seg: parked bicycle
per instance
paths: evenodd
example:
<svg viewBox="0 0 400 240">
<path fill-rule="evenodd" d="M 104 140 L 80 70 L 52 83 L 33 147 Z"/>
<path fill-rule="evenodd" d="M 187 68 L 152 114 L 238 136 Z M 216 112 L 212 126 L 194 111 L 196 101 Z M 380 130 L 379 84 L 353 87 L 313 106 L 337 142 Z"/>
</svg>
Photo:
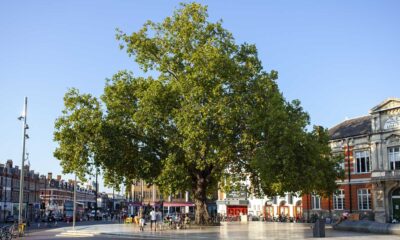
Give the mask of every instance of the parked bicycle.
<svg viewBox="0 0 400 240">
<path fill-rule="evenodd" d="M 10 240 L 15 237 L 15 239 L 18 235 L 18 234 L 15 230 L 15 225 L 13 224 L 11 225 L 7 225 L 0 228 L 0 240 Z"/>
</svg>

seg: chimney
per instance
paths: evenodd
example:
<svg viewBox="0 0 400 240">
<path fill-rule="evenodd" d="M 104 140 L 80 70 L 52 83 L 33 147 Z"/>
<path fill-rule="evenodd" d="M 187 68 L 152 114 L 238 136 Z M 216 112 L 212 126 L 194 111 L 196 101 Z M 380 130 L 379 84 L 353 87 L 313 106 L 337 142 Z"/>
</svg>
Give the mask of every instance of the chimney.
<svg viewBox="0 0 400 240">
<path fill-rule="evenodd" d="M 61 181 L 62 177 L 61 175 L 57 175 L 57 181 Z"/>
<path fill-rule="evenodd" d="M 48 180 L 51 180 L 52 178 L 52 172 L 49 172 L 48 175 Z"/>
</svg>

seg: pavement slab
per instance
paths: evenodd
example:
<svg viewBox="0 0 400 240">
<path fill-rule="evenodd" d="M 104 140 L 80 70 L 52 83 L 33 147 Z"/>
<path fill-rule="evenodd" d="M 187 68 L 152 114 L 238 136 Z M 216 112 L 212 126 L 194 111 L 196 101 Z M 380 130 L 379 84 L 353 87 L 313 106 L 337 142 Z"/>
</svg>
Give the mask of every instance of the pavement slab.
<svg viewBox="0 0 400 240">
<path fill-rule="evenodd" d="M 102 225 L 104 224 L 77 227 L 76 231 L 82 233 L 79 239 L 152 239 L 156 240 L 167 239 L 174 239 L 181 240 L 185 239 L 196 240 L 214 239 L 219 240 L 224 240 L 231 239 L 236 240 L 252 239 L 256 240 L 261 239 L 281 240 L 292 239 L 319 239 L 319 238 L 313 238 L 311 224 L 293 223 L 280 223 L 258 222 L 241 223 L 235 222 L 228 222 L 216 227 L 206 227 L 189 229 L 177 230 L 150 231 L 149 225 L 146 227 L 144 232 L 139 231 L 138 227 L 132 224 L 112 224 Z M 345 240 L 350 239 L 383 240 L 390 240 L 395 239 L 400 240 L 400 236 L 395 235 L 342 231 L 333 230 L 329 224 L 326 228 L 326 238 L 321 238 L 320 239 Z M 68 236 L 62 234 L 71 230 L 70 226 L 67 228 L 62 228 L 33 233 L 28 239 L 75 239 L 75 236 Z M 93 237 L 84 237 L 85 234 L 93 234 Z"/>
</svg>

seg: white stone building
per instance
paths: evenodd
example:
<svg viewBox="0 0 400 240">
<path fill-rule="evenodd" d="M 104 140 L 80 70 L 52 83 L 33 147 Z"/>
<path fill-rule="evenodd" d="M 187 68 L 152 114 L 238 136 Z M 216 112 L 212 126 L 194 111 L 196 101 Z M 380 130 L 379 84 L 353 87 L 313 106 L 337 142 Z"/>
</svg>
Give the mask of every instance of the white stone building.
<svg viewBox="0 0 400 240">
<path fill-rule="evenodd" d="M 333 211 L 349 211 L 355 213 L 359 213 L 361 218 L 365 216 L 370 216 L 379 222 L 391 222 L 395 219 L 400 221 L 400 99 L 396 98 L 389 98 L 378 105 L 372 108 L 367 116 L 347 120 L 330 129 L 331 145 L 333 152 L 339 153 L 343 153 L 345 157 L 344 166 L 346 174 L 345 180 L 339 182 L 339 187 L 340 195 L 334 195 L 329 201 Z M 322 204 L 322 206 L 328 206 L 328 204 Z"/>
</svg>

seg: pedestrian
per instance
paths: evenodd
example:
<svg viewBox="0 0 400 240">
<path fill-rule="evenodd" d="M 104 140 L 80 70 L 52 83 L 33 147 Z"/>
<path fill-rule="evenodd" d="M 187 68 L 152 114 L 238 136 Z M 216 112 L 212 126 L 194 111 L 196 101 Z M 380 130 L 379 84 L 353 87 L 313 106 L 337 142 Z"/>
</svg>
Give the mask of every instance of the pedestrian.
<svg viewBox="0 0 400 240">
<path fill-rule="evenodd" d="M 145 215 L 142 213 L 140 217 L 139 223 L 140 231 L 144 231 L 145 221 Z"/>
<path fill-rule="evenodd" d="M 40 228 L 40 218 L 39 214 L 36 213 L 35 216 L 35 222 L 37 223 L 37 227 Z"/>
<path fill-rule="evenodd" d="M 162 230 L 162 214 L 160 210 L 158 209 L 157 208 L 156 217 L 156 223 L 160 230 Z"/>
<path fill-rule="evenodd" d="M 183 215 L 185 216 L 184 219 L 184 224 L 185 228 L 189 228 L 190 224 L 190 218 L 188 214 Z"/>
<path fill-rule="evenodd" d="M 150 226 L 152 231 L 153 227 L 153 223 L 154 225 L 154 231 L 156 231 L 156 219 L 157 219 L 155 210 L 154 209 L 153 207 L 150 213 Z"/>
</svg>

